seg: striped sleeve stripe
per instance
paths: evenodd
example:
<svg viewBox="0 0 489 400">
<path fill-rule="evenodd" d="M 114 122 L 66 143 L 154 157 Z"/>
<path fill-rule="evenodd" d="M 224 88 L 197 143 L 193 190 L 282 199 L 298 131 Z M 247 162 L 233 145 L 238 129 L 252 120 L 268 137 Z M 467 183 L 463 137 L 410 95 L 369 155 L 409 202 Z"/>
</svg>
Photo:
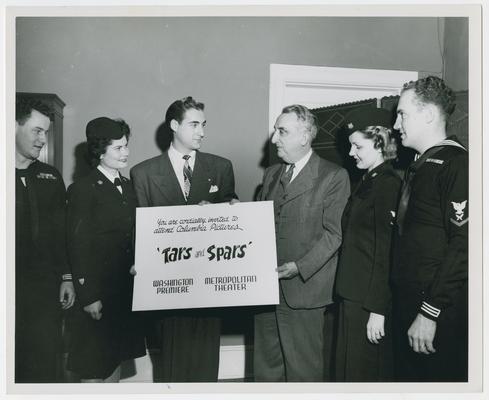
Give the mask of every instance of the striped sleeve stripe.
<svg viewBox="0 0 489 400">
<path fill-rule="evenodd" d="M 421 310 L 432 316 L 436 318 L 438 317 L 441 311 L 442 310 L 438 309 L 423 301 L 422 303 Z"/>
<path fill-rule="evenodd" d="M 62 276 L 62 280 L 65 281 L 72 280 L 72 274 L 63 274 Z"/>
</svg>

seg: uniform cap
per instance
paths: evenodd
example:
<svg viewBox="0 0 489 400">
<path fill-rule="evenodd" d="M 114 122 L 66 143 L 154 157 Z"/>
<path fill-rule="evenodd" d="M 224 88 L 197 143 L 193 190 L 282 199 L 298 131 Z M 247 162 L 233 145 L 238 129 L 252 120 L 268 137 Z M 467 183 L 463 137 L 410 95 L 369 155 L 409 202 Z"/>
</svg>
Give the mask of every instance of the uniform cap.
<svg viewBox="0 0 489 400">
<path fill-rule="evenodd" d="M 350 134 L 356 131 L 363 130 L 370 126 L 381 126 L 392 130 L 392 121 L 393 117 L 392 112 L 382 108 L 364 108 L 366 107 L 356 109 L 347 114 L 345 118 L 345 125 L 348 132 Z"/>
<path fill-rule="evenodd" d="M 124 134 L 121 124 L 109 118 L 105 117 L 99 117 L 88 122 L 86 129 L 86 133 L 87 139 L 92 138 L 102 138 L 116 140 L 121 139 Z"/>
</svg>

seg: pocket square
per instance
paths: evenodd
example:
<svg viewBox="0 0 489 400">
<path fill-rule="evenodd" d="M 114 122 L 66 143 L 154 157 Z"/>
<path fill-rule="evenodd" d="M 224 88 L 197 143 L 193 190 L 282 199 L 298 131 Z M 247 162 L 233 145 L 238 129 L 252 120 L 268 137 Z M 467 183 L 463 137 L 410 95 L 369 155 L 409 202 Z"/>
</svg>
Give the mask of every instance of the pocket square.
<svg viewBox="0 0 489 400">
<path fill-rule="evenodd" d="M 209 188 L 209 193 L 214 193 L 218 191 L 219 190 L 218 186 L 214 185 L 211 185 L 210 190 Z"/>
</svg>

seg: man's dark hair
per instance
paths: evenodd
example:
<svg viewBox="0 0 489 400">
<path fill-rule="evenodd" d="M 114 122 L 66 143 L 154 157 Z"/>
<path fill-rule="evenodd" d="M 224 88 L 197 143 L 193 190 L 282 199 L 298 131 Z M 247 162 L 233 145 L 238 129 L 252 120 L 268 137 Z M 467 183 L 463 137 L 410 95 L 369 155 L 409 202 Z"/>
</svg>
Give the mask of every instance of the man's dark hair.
<svg viewBox="0 0 489 400">
<path fill-rule="evenodd" d="M 111 144 L 113 140 L 108 138 L 92 137 L 87 139 L 87 149 L 89 162 L 92 167 L 96 167 L 100 162 L 100 156 L 106 153 L 107 147 Z M 113 120 L 120 125 L 123 136 L 125 136 L 127 141 L 129 141 L 130 133 L 130 129 L 128 125 L 124 120 L 120 119 Z"/>
<path fill-rule="evenodd" d="M 19 125 L 23 125 L 31 116 L 32 110 L 36 110 L 49 118 L 53 111 L 51 107 L 39 100 L 28 96 L 23 96 L 16 94 L 16 120 Z"/>
<path fill-rule="evenodd" d="M 437 106 L 443 114 L 446 121 L 453 112 L 455 108 L 455 96 L 453 92 L 445 83 L 442 79 L 435 76 L 430 76 L 410 82 L 404 84 L 402 92 L 413 89 L 419 101 L 423 104 L 433 104 Z"/>
<path fill-rule="evenodd" d="M 186 111 L 190 109 L 194 109 L 202 111 L 204 110 L 204 104 L 196 101 L 190 96 L 180 99 L 172 103 L 167 110 L 165 118 L 166 123 L 168 127 L 173 119 L 180 123 L 181 123 L 184 118 Z"/>
</svg>

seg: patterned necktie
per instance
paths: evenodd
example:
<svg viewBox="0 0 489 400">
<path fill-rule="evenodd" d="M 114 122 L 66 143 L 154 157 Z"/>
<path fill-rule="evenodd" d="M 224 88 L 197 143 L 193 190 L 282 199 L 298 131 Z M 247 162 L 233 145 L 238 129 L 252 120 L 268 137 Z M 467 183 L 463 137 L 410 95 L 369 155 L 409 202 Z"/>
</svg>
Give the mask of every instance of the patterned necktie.
<svg viewBox="0 0 489 400">
<path fill-rule="evenodd" d="M 190 189 L 192 177 L 192 170 L 189 164 L 190 155 L 184 155 L 183 158 L 185 161 L 183 169 L 184 181 L 184 195 L 187 200 L 190 192 Z"/>
<path fill-rule="evenodd" d="M 295 169 L 295 164 L 290 164 L 289 167 L 289 169 L 284 173 L 280 179 L 280 181 L 284 190 L 286 189 L 290 182 L 293 175 L 294 167 Z"/>
</svg>

